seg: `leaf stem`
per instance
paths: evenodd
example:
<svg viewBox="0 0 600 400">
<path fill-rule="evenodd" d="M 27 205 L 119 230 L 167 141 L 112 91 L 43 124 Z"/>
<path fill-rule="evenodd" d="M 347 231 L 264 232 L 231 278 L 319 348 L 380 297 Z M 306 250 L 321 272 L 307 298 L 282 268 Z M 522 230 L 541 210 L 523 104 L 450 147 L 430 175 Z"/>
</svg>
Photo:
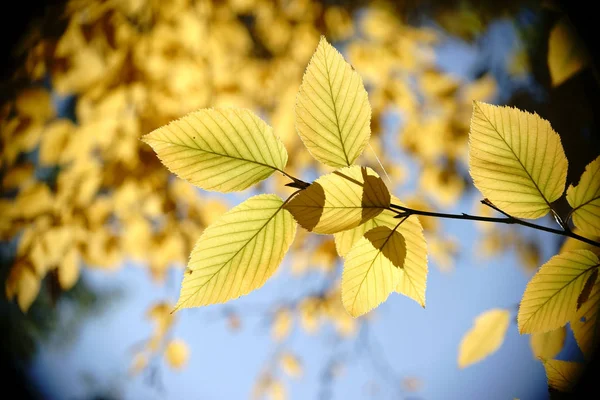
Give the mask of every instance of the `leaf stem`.
<svg viewBox="0 0 600 400">
<path fill-rule="evenodd" d="M 484 204 L 489 205 L 506 216 L 504 217 L 488 217 L 472 215 L 464 213 L 460 214 L 439 213 L 413 209 L 395 204 L 390 204 L 390 209 L 398 214 L 395 218 L 400 218 L 412 215 L 417 215 L 449 219 L 470 220 L 508 224 L 517 224 L 538 230 L 556 234 L 558 235 L 570 237 L 596 247 L 600 247 L 600 242 L 599 242 L 586 238 L 566 229 L 555 229 L 535 224 L 513 217 L 491 205 L 484 201 Z"/>
<path fill-rule="evenodd" d="M 310 184 L 292 176 L 286 172 L 282 170 L 278 170 L 280 172 L 293 181 L 285 185 L 291 187 L 299 189 L 304 189 L 309 188 Z"/>
</svg>

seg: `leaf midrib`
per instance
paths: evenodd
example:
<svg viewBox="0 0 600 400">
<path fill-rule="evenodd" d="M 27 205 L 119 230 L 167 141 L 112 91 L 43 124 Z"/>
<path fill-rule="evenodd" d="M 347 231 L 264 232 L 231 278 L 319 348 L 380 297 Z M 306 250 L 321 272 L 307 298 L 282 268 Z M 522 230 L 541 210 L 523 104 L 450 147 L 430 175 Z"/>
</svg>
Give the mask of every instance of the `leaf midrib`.
<svg viewBox="0 0 600 400">
<path fill-rule="evenodd" d="M 285 201 L 282 204 L 264 224 L 258 229 L 254 235 L 247 240 L 245 244 L 238 249 L 238 251 L 226 261 L 223 264 L 211 277 L 202 284 L 180 304 L 184 305 L 191 297 L 195 295 L 211 281 L 216 276 L 220 273 L 222 269 L 231 262 L 269 223 L 277 214 L 281 211 L 285 204 Z"/>
<path fill-rule="evenodd" d="M 236 157 L 228 154 L 224 154 L 216 152 L 203 149 L 199 147 L 195 147 L 185 144 L 175 143 L 171 141 L 166 140 L 157 138 L 149 138 L 150 141 L 160 142 L 173 145 L 178 146 L 205 153 L 210 154 L 216 155 L 224 157 L 256 164 L 272 169 L 276 171 L 283 172 L 280 168 L 257 161 L 239 157 Z"/>
<path fill-rule="evenodd" d="M 505 139 L 485 113 L 478 103 L 475 103 L 480 112 L 484 117 L 485 119 L 506 145 L 510 150 L 513 155 L 534 185 L 536 189 L 540 194 L 542 198 L 549 208 L 551 209 L 550 203 L 540 189 L 537 183 L 530 174 L 526 167 L 522 163 L 520 158 L 515 153 L 513 149 L 507 142 Z"/>
</svg>

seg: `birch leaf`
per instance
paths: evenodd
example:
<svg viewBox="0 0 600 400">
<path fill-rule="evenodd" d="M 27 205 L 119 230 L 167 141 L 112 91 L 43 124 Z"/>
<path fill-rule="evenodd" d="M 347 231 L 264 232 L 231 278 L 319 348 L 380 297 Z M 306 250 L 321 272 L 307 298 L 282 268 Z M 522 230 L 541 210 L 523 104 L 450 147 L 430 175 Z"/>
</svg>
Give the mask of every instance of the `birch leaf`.
<svg viewBox="0 0 600 400">
<path fill-rule="evenodd" d="M 599 259 L 595 254 L 587 250 L 575 250 L 575 251 L 559 254 L 553 257 L 545 264 L 539 270 L 530 281 L 527 286 L 519 307 L 518 318 L 518 324 L 520 333 L 546 332 L 563 326 L 577 314 L 577 301 L 589 277 L 599 265 Z"/>
<path fill-rule="evenodd" d="M 583 370 L 583 366 L 581 363 L 557 360 L 548 360 L 543 363 L 546 373 L 548 384 L 548 386 L 561 392 L 568 392 L 572 390 L 576 384 Z"/>
<path fill-rule="evenodd" d="M 366 313 L 379 305 L 393 292 L 401 277 L 400 270 L 403 266 L 406 253 L 406 247 L 404 237 L 398 232 L 396 226 L 392 229 L 386 226 L 380 226 L 372 229 L 365 233 L 363 237 L 356 242 L 345 258 L 341 287 L 343 305 L 350 315 L 357 317 Z"/>
<path fill-rule="evenodd" d="M 510 321 L 510 311 L 503 309 L 493 309 L 485 312 L 476 317 L 474 325 L 465 335 L 462 339 L 459 347 L 458 364 L 460 368 L 464 368 L 470 365 L 480 361 L 497 351 L 503 343 Z"/>
<path fill-rule="evenodd" d="M 598 319 L 598 313 L 600 309 L 600 281 L 596 281 L 587 300 L 579 309 L 575 315 L 570 321 L 570 326 L 573 332 L 576 342 L 586 358 L 590 358 L 598 347 L 600 336 L 600 325 Z"/>
<path fill-rule="evenodd" d="M 143 137 L 144 141 L 150 145 L 167 168 L 178 176 L 203 189 L 224 192 L 238 191 L 243 190 L 271 175 L 275 171 L 282 171 L 287 162 L 287 153 L 282 143 L 267 124 L 250 111 L 245 109 L 204 109 L 191 113 L 158 129 Z"/>
<path fill-rule="evenodd" d="M 296 106 L 296 124 L 299 135 L 312 156 L 320 162 L 333 167 L 343 167 L 350 166 L 362 152 L 370 137 L 370 126 L 371 110 L 367 94 L 360 76 L 344 59 L 341 54 L 322 37 L 320 42 L 308 65 L 298 94 Z"/>
<path fill-rule="evenodd" d="M 563 348 L 566 336 L 566 327 L 562 327 L 548 332 L 531 334 L 530 339 L 530 343 L 534 357 L 545 359 L 552 359 L 558 355 Z"/>
<path fill-rule="evenodd" d="M 403 267 L 400 271 L 400 278 L 395 291 L 414 300 L 425 308 L 425 295 L 428 270 L 427 259 L 427 248 L 422 227 L 417 216 L 411 216 L 398 227 L 397 231 L 405 238 L 406 254 Z M 361 239 L 366 232 L 376 227 L 384 226 L 393 229 L 400 221 L 394 217 L 395 213 L 385 209 L 381 214 L 355 228 L 334 234 L 337 252 L 340 256 L 346 257 L 351 248 Z M 391 202 L 398 205 L 404 204 L 394 197 Z"/>
<path fill-rule="evenodd" d="M 596 236 L 600 235 L 600 156 L 586 166 L 585 170 L 581 176 L 577 186 L 570 185 L 567 191 L 566 199 L 573 208 L 571 214 L 574 225 L 584 232 Z"/>
<path fill-rule="evenodd" d="M 509 107 L 495 106 L 475 101 L 471 123 L 469 160 L 470 172 L 476 186 L 485 197 L 502 210 L 516 217 L 533 219 L 543 217 L 551 210 L 550 204 L 561 196 L 565 187 L 568 163 L 558 134 L 552 130 L 549 122 L 533 114 Z"/>
<path fill-rule="evenodd" d="M 264 194 L 250 198 L 221 216 L 214 224 L 206 228 L 193 249 L 184 279 L 176 309 L 220 303 L 242 296 L 262 286 L 280 264 L 295 235 L 296 225 L 291 214 L 283 208 L 284 203 L 277 195 Z"/>
<path fill-rule="evenodd" d="M 292 213 L 297 222 L 306 229 L 315 233 L 330 234 L 353 228 L 376 216 L 390 205 L 390 193 L 381 179 L 372 169 L 358 166 L 351 166 L 320 177 L 306 189 L 302 191 L 286 204 L 285 208 Z"/>
</svg>

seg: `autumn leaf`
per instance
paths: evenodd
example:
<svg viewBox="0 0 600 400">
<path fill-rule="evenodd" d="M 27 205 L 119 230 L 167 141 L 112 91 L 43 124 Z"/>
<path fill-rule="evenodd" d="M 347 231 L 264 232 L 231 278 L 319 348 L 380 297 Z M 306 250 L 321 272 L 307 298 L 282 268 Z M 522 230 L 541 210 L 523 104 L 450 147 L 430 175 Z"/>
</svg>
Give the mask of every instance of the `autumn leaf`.
<svg viewBox="0 0 600 400">
<path fill-rule="evenodd" d="M 143 140 L 151 146 L 165 165 L 172 172 L 202 189 L 226 192 L 243 190 L 267 177 L 276 171 L 282 171 L 287 162 L 287 153 L 282 143 L 274 134 L 269 126 L 250 111 L 245 109 L 202 109 L 170 123 L 144 136 Z"/>
<path fill-rule="evenodd" d="M 570 215 L 576 227 L 588 234 L 597 236 L 600 235 L 600 156 L 587 165 L 576 186 L 570 185 L 567 191 L 566 198 L 572 208 Z"/>
<path fill-rule="evenodd" d="M 459 347 L 458 364 L 460 368 L 464 368 L 480 361 L 497 351 L 503 343 L 510 321 L 510 311 L 503 309 L 493 309 L 485 312 L 476 317 L 474 325 L 465 335 L 462 339 Z"/>
<path fill-rule="evenodd" d="M 598 257 L 593 253 L 587 250 L 575 250 L 570 252 L 556 255 L 543 265 L 527 285 L 519 307 L 518 318 L 518 325 L 520 333 L 541 333 L 553 330 L 563 326 L 577 314 L 577 300 L 581 293 L 588 278 L 600 264 Z"/>
<path fill-rule="evenodd" d="M 560 85 L 585 67 L 587 63 L 587 59 L 584 48 L 578 40 L 572 27 L 568 24 L 567 20 L 564 18 L 557 22 L 550 32 L 548 43 L 548 66 L 553 87 Z"/>
<path fill-rule="evenodd" d="M 412 215 L 396 229 L 405 238 L 406 254 L 403 267 L 400 271 L 401 276 L 395 291 L 414 300 L 425 308 L 425 295 L 428 270 L 427 257 L 427 246 L 423 233 L 423 229 L 417 216 Z M 374 228 L 383 226 L 393 230 L 399 221 L 393 211 L 385 210 L 380 214 L 355 228 L 334 234 L 337 252 L 345 258 L 356 242 L 361 239 L 366 232 Z M 392 196 L 392 202 L 397 205 L 404 205 L 396 198 Z"/>
<path fill-rule="evenodd" d="M 580 376 L 583 371 L 583 366 L 581 363 L 558 360 L 548 360 L 543 363 L 546 373 L 548 386 L 561 392 L 570 392 L 577 383 Z"/>
<path fill-rule="evenodd" d="M 306 69 L 297 99 L 296 108 L 297 131 L 305 145 L 314 158 L 323 163 L 333 167 L 343 167 L 350 166 L 362 152 L 370 137 L 370 126 L 371 108 L 360 76 L 344 59 L 341 54 L 322 37 L 320 42 Z"/>
<path fill-rule="evenodd" d="M 530 339 L 530 346 L 535 357 L 543 359 L 553 359 L 558 355 L 564 346 L 566 335 L 566 327 L 562 327 L 548 332 L 531 334 Z"/>
<path fill-rule="evenodd" d="M 570 326 L 575 338 L 576 342 L 586 358 L 590 358 L 598 347 L 600 336 L 600 325 L 598 317 L 598 313 L 600 310 L 600 281 L 596 281 L 591 290 L 586 302 L 582 304 L 570 321 Z"/>
<path fill-rule="evenodd" d="M 252 197 L 232 209 L 223 215 L 212 225 L 206 228 L 192 251 L 187 271 L 183 279 L 180 295 L 176 309 L 219 303 L 242 296 L 262 286 L 275 271 L 281 262 L 295 235 L 296 225 L 291 214 L 283 208 L 284 202 L 276 195 L 264 194 Z"/>
<path fill-rule="evenodd" d="M 551 203 L 557 200 L 564 192 L 568 163 L 558 134 L 552 130 L 549 122 L 534 114 L 504 106 L 495 106 L 479 102 L 474 102 L 471 122 L 469 160 L 470 172 L 476 186 L 484 196 L 503 211 L 515 217 L 535 219 L 546 215 L 551 209 Z"/>
<path fill-rule="evenodd" d="M 298 358 L 294 355 L 290 353 L 286 352 L 280 356 L 280 365 L 283 371 L 289 376 L 293 378 L 298 378 L 302 376 L 303 372 L 302 364 Z"/>
<path fill-rule="evenodd" d="M 306 229 L 315 233 L 330 234 L 353 228 L 376 216 L 390 205 L 390 193 L 380 177 L 372 169 L 356 166 L 351 166 L 320 177 L 307 188 L 299 193 L 286 204 L 285 209 L 291 212 L 298 223 Z"/>
<path fill-rule="evenodd" d="M 406 247 L 404 238 L 397 228 L 400 220 L 392 230 L 386 226 L 376 227 L 364 233 L 363 237 L 356 242 L 345 257 L 344 268 L 342 276 L 342 302 L 350 315 L 357 317 L 366 313 L 379 305 L 393 292 L 401 278 L 401 272 L 406 254 Z"/>
</svg>

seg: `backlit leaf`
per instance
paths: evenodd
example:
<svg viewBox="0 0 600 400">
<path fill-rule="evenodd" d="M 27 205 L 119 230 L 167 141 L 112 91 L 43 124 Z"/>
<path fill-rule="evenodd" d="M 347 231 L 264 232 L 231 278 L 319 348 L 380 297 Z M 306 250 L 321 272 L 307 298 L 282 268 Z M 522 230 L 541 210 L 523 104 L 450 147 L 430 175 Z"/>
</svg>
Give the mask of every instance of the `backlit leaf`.
<svg viewBox="0 0 600 400">
<path fill-rule="evenodd" d="M 428 270 L 427 261 L 427 246 L 419 219 L 413 215 L 401 224 L 397 230 L 404 237 L 406 248 L 406 255 L 403 268 L 399 271 L 401 276 L 397 286 L 396 291 L 414 300 L 425 308 L 425 295 Z M 393 229 L 398 224 L 399 220 L 393 217 L 397 214 L 389 210 L 384 210 L 381 214 L 353 229 L 337 233 L 334 236 L 338 253 L 340 256 L 345 257 L 353 246 L 357 242 L 363 237 L 364 233 L 376 227 L 384 226 Z M 392 202 L 398 205 L 404 205 L 398 199 L 393 197 Z"/>
<path fill-rule="evenodd" d="M 577 307 L 577 300 L 588 278 L 599 265 L 598 257 L 593 253 L 587 250 L 576 250 L 571 252 L 559 254 L 553 257 L 545 264 L 539 270 L 528 284 L 520 304 L 518 316 L 518 324 L 520 333 L 546 332 L 563 326 L 576 315 Z"/>
<path fill-rule="evenodd" d="M 266 178 L 274 172 L 283 170 L 287 161 L 287 153 L 283 145 L 267 124 L 247 109 L 202 109 L 170 123 L 144 136 L 143 140 L 151 146 L 165 165 L 172 172 L 202 189 L 226 192 L 242 190 Z"/>
<path fill-rule="evenodd" d="M 305 72 L 296 103 L 296 115 L 297 131 L 311 154 L 319 161 L 330 166 L 337 167 L 350 166 L 362 152 L 370 137 L 370 123 L 371 111 L 367 94 L 360 76 L 344 59 L 341 55 L 323 36 Z"/>
<path fill-rule="evenodd" d="M 568 25 L 566 18 L 558 21 L 551 31 L 549 36 L 548 49 L 548 66 L 553 86 L 558 86 L 582 69 L 586 64 L 586 57 L 584 49 L 575 35 L 574 29 Z"/>
<path fill-rule="evenodd" d="M 289 376 L 293 378 L 297 378 L 303 375 L 303 371 L 302 364 L 296 356 L 290 353 L 283 353 L 280 358 L 280 363 L 281 367 L 285 373 Z"/>
<path fill-rule="evenodd" d="M 583 370 L 583 366 L 581 363 L 557 360 L 548 360 L 543 363 L 546 373 L 548 386 L 561 392 L 568 392 L 572 390 L 576 384 Z"/>
<path fill-rule="evenodd" d="M 485 312 L 476 317 L 474 325 L 465 335 L 462 339 L 459 347 L 458 364 L 460 368 L 463 368 L 480 361 L 487 357 L 499 349 L 503 342 L 510 322 L 510 311 L 503 309 L 493 309 Z"/>
<path fill-rule="evenodd" d="M 566 336 L 566 327 L 562 327 L 548 332 L 531 334 L 530 339 L 530 344 L 535 357 L 545 359 L 553 359 L 563 348 Z"/>
<path fill-rule="evenodd" d="M 184 279 L 176 309 L 219 303 L 242 296 L 262 286 L 280 264 L 294 237 L 296 229 L 296 224 L 291 214 L 283 208 L 284 203 L 277 195 L 264 194 L 250 198 L 221 216 L 214 224 L 206 228 L 193 249 Z"/>
<path fill-rule="evenodd" d="M 573 208 L 571 212 L 571 216 L 576 227 L 589 234 L 598 236 L 600 233 L 600 156 L 586 166 L 585 170 L 581 176 L 577 186 L 570 185 L 567 191 L 566 199 Z"/>
<path fill-rule="evenodd" d="M 390 193 L 383 182 L 372 169 L 356 166 L 351 166 L 320 177 L 307 188 L 299 193 L 284 207 L 290 211 L 301 226 L 308 230 L 316 233 L 329 234 L 351 229 L 376 216 L 390 205 Z"/>
<path fill-rule="evenodd" d="M 406 248 L 405 241 L 402 235 L 396 228 L 392 229 L 386 226 L 380 226 L 372 229 L 365 233 L 353 246 L 346 256 L 345 260 L 341 286 L 342 290 L 342 301 L 345 308 L 352 316 L 357 317 L 366 313 L 380 304 L 394 291 L 401 277 L 401 272 L 406 254 Z"/>
<path fill-rule="evenodd" d="M 550 210 L 550 204 L 559 198 L 564 191 L 568 166 L 559 135 L 551 129 L 549 122 L 534 114 L 504 106 L 495 106 L 475 101 L 471 123 L 469 160 L 470 170 L 475 185 L 485 197 L 502 210 L 516 217 L 536 219 L 546 215 Z"/>
<path fill-rule="evenodd" d="M 280 308 L 276 313 L 273 320 L 273 324 L 271 329 L 271 333 L 272 337 L 275 341 L 281 341 L 288 337 L 292 329 L 293 323 L 293 314 L 289 309 L 285 308 Z"/>
<path fill-rule="evenodd" d="M 573 332 L 576 342 L 586 358 L 590 357 L 598 347 L 600 336 L 600 325 L 598 319 L 598 313 L 600 310 L 600 281 L 596 281 L 592 288 L 587 300 L 577 311 L 575 315 L 570 321 L 570 326 Z"/>
</svg>

